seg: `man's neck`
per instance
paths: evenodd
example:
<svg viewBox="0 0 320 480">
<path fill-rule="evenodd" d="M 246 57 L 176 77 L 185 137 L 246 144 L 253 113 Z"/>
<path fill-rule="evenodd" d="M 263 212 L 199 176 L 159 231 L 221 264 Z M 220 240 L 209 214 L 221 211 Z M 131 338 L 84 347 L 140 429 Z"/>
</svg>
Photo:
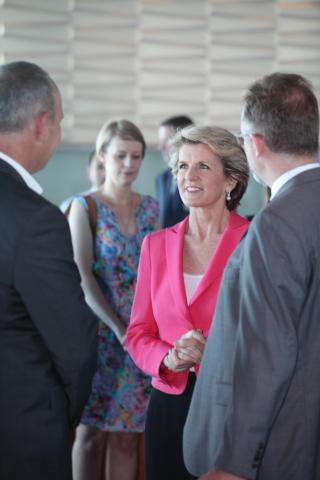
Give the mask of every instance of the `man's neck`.
<svg viewBox="0 0 320 480">
<path fill-rule="evenodd" d="M 272 185 L 271 190 L 271 199 L 275 196 L 280 189 L 290 180 L 295 177 L 307 171 L 307 170 L 316 169 L 320 168 L 320 166 L 319 162 L 311 162 L 307 163 L 304 163 L 292 169 L 288 170 L 276 179 Z"/>
<path fill-rule="evenodd" d="M 301 156 L 286 154 L 282 154 L 280 155 L 274 155 L 272 159 L 266 162 L 267 167 L 266 169 L 264 181 L 270 188 L 276 180 L 286 173 L 299 167 L 317 162 L 316 155 L 310 156 Z"/>
<path fill-rule="evenodd" d="M 40 195 L 43 191 L 41 186 L 38 183 L 32 176 L 24 167 L 21 163 L 17 162 L 16 160 L 0 150 L 0 157 L 3 161 L 9 165 L 15 170 L 28 186 L 30 188 Z"/>
<path fill-rule="evenodd" d="M 2 152 L 19 164 L 32 175 L 34 173 L 30 167 L 32 164 L 32 152 L 30 148 L 30 142 L 28 142 L 28 137 L 21 132 L 13 132 L 0 135 L 0 151 Z"/>
</svg>

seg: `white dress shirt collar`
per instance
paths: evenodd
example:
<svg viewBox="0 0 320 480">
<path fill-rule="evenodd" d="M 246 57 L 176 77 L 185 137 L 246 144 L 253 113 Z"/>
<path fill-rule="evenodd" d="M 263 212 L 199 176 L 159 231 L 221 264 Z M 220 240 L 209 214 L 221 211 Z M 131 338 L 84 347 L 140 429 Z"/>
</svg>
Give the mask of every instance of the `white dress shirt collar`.
<svg viewBox="0 0 320 480">
<path fill-rule="evenodd" d="M 11 158 L 7 155 L 0 151 L 0 158 L 13 167 L 22 178 L 29 188 L 33 190 L 35 192 L 41 195 L 43 193 L 43 189 L 42 188 L 39 184 L 23 166 Z"/>
<path fill-rule="evenodd" d="M 276 179 L 274 183 L 272 184 L 271 189 L 271 195 L 270 199 L 271 201 L 285 183 L 286 183 L 291 179 L 297 175 L 305 171 L 315 168 L 319 168 L 320 166 L 319 162 L 316 162 L 304 165 L 303 165 L 290 170 L 286 172 Z"/>
</svg>

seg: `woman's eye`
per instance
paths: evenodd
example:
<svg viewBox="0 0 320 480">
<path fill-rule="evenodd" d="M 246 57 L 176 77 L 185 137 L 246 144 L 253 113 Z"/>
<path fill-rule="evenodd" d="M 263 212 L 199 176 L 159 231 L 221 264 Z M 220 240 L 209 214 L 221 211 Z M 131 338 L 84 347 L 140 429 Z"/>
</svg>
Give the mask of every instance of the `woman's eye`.
<svg viewBox="0 0 320 480">
<path fill-rule="evenodd" d="M 207 164 L 203 163 L 201 163 L 200 166 L 201 169 L 209 169 L 209 166 Z"/>
<path fill-rule="evenodd" d="M 179 171 L 181 169 L 182 169 L 186 168 L 186 164 L 184 163 L 180 163 L 178 166 Z"/>
</svg>

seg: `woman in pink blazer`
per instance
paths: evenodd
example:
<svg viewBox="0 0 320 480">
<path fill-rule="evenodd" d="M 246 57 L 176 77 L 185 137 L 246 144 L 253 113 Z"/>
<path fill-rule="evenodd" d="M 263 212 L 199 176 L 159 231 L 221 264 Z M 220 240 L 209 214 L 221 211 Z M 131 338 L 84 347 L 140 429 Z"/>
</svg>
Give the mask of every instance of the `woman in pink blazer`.
<svg viewBox="0 0 320 480">
<path fill-rule="evenodd" d="M 249 175 L 247 161 L 243 150 L 231 133 L 219 127 L 198 127 L 190 126 L 178 132 L 172 143 L 171 167 L 183 202 L 189 207 L 190 213 L 186 219 L 174 226 L 148 235 L 143 243 L 140 259 L 137 284 L 130 322 L 126 339 L 126 346 L 136 365 L 152 377 L 153 388 L 147 416 L 145 438 L 146 480 L 182 480 L 195 478 L 186 471 L 182 455 L 182 432 L 192 393 L 195 380 L 211 324 L 224 268 L 229 258 L 248 228 L 248 221 L 239 216 L 235 211 L 246 189 Z"/>
</svg>

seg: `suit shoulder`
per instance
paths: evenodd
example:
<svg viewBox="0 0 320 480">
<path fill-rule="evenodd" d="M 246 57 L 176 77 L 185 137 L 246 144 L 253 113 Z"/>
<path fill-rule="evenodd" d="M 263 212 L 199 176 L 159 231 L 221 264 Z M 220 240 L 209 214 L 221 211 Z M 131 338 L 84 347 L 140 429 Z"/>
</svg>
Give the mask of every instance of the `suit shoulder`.
<svg viewBox="0 0 320 480">
<path fill-rule="evenodd" d="M 185 219 L 170 227 L 163 228 L 149 234 L 148 237 L 151 243 L 158 244 L 165 241 L 168 237 L 169 235 L 170 240 L 174 240 L 175 237 L 178 233 L 180 230 L 180 235 L 186 219 Z"/>
<path fill-rule="evenodd" d="M 237 213 L 238 212 L 232 212 L 230 218 L 230 223 L 233 227 L 234 228 L 241 228 L 245 226 L 249 226 L 250 222 L 247 218 L 245 218 Z"/>
<path fill-rule="evenodd" d="M 24 183 L 16 180 L 10 176 L 5 176 L 7 177 L 3 183 L 0 193 L 1 205 L 9 212 L 11 220 L 22 224 L 23 223 L 27 225 L 32 221 L 31 217 L 33 218 L 44 215 L 61 222 L 66 221 L 64 216 L 57 206 L 56 206 L 43 197 L 32 190 Z"/>
<path fill-rule="evenodd" d="M 161 229 L 156 231 L 150 232 L 147 236 L 147 238 L 152 242 L 158 242 L 164 239 L 165 237 L 165 233 L 166 229 Z"/>
<path fill-rule="evenodd" d="M 282 232 L 287 232 L 290 236 L 295 235 L 301 238 L 301 242 L 305 243 L 308 239 L 312 241 L 312 238 L 320 234 L 319 214 L 320 206 L 320 200 L 319 189 L 311 187 L 310 185 L 298 185 L 294 188 L 291 188 L 275 197 L 268 206 L 261 211 L 254 220 L 254 225 L 260 231 L 269 229 L 274 235 L 278 235 Z"/>
<path fill-rule="evenodd" d="M 148 233 L 144 239 L 144 244 L 148 243 L 151 249 L 154 248 L 158 248 L 165 242 L 166 230 L 168 229 L 160 229 L 162 230 L 158 230 Z"/>
</svg>

